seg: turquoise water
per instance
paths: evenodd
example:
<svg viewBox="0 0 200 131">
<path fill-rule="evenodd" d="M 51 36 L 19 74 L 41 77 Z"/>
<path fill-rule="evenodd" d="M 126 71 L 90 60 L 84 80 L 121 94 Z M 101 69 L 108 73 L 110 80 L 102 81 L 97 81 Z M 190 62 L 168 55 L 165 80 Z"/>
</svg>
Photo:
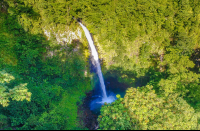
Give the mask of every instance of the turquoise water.
<svg viewBox="0 0 200 131">
<path fill-rule="evenodd" d="M 105 78 L 105 82 L 106 90 L 108 98 L 110 98 L 112 102 L 116 100 L 116 95 L 119 94 L 122 96 L 120 97 L 124 97 L 125 93 L 126 90 L 128 86 L 126 84 L 118 82 L 118 80 L 117 79 L 113 77 L 110 77 L 106 79 Z M 105 103 L 102 102 L 102 96 L 98 94 L 101 94 L 99 90 L 101 90 L 99 86 L 99 83 L 97 82 L 92 96 L 90 101 L 89 104 L 90 109 L 94 114 L 99 115 L 100 113 L 101 106 Z"/>
</svg>

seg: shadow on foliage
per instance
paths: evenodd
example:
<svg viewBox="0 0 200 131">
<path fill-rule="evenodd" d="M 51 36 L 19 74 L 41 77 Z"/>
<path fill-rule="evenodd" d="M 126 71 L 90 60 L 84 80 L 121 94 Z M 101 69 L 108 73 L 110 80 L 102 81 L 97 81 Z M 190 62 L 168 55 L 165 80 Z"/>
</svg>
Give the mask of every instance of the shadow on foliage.
<svg viewBox="0 0 200 131">
<path fill-rule="evenodd" d="M 1 7 L 4 8 L 4 11 L 6 8 L 6 12 L 8 12 L 7 9 L 9 9 L 9 13 L 11 13 L 13 15 L 20 15 L 25 14 L 31 19 L 36 20 L 41 17 L 39 13 L 35 12 L 31 6 L 24 5 L 24 2 L 16 1 L 15 1 L 13 6 L 9 7 L 9 4 L 8 6 L 7 2 L 4 1 L 0 3 L 4 6 Z"/>
<path fill-rule="evenodd" d="M 148 82 L 153 82 L 154 84 L 159 82 L 162 78 L 165 79 L 166 77 L 165 72 L 161 72 L 157 71 L 157 69 L 152 68 L 154 67 L 150 67 L 146 73 L 145 74 L 145 75 L 138 78 L 137 76 L 136 78 L 137 74 L 137 73 L 132 71 L 124 70 L 123 68 L 119 67 L 111 67 L 111 69 L 106 71 L 106 74 L 104 74 L 105 79 L 111 76 L 118 79 L 119 80 L 123 83 L 128 84 L 130 88 L 131 87 L 141 87 L 147 85 L 148 83 L 151 84 Z M 123 77 L 124 75 L 128 76 L 124 78 Z"/>
<path fill-rule="evenodd" d="M 1 37 L 0 38 L 0 52 L 6 52 L 8 55 L 0 57 L 0 68 L 5 70 L 13 75 L 16 79 L 10 82 L 7 86 L 11 88 L 20 83 L 28 83 L 27 88 L 32 93 L 31 102 L 23 101 L 11 101 L 9 106 L 5 108 L 1 107 L 0 106 L 0 110 L 4 115 L 9 116 L 9 126 L 16 127 L 20 127 L 24 126 L 24 129 L 33 129 L 39 125 L 38 120 L 40 115 L 45 112 L 49 112 L 52 108 L 49 103 L 55 102 L 61 100 L 63 89 L 70 88 L 76 89 L 78 87 L 83 85 L 77 86 L 79 82 L 88 81 L 84 77 L 85 63 L 82 49 L 84 48 L 79 40 L 73 40 L 72 44 L 69 45 L 65 43 L 63 44 L 56 44 L 56 41 L 53 40 L 47 41 L 45 36 L 42 34 L 33 35 L 25 31 L 22 26 L 18 23 L 17 16 L 18 14 L 13 15 L 0 13 L 2 20 L 2 29 L 0 33 Z M 40 17 L 32 8 L 20 7 L 21 13 L 28 13 L 30 17 L 36 18 Z M 7 61 L 12 61 L 16 60 L 15 64 L 10 63 Z"/>
<path fill-rule="evenodd" d="M 31 19 L 37 20 L 37 19 L 41 17 L 39 13 L 35 12 L 32 7 L 27 7 L 29 6 L 23 7 L 25 6 L 19 6 L 19 10 L 22 11 L 18 13 L 22 14 L 23 13 L 27 14 L 27 16 Z"/>
<path fill-rule="evenodd" d="M 8 5 L 7 2 L 1 0 L 0 3 L 0 11 L 3 13 L 7 13 L 7 9 Z"/>
<path fill-rule="evenodd" d="M 48 43 L 43 35 L 40 34 L 36 35 L 32 35 L 24 31 L 24 30 L 18 23 L 16 15 L 5 14 L 0 12 L 1 18 L 2 19 L 1 24 L 2 29 L 0 33 L 1 37 L 0 40 L 0 47 L 1 45 L 0 51 L 2 56 L 0 60 L 1 65 L 0 68 L 6 70 L 6 72 L 11 73 L 16 79 L 7 84 L 8 88 L 12 88 L 20 83 L 28 83 L 28 88 L 32 95 L 32 99 L 34 100 L 29 103 L 26 101 L 11 101 L 8 107 L 2 108 L 1 106 L 1 110 L 4 115 L 9 116 L 8 118 L 9 126 L 16 127 L 20 127 L 24 124 L 26 120 L 31 114 L 35 114 L 42 113 L 45 109 L 44 107 L 48 105 L 48 102 L 44 103 L 40 103 L 36 102 L 38 98 L 38 92 L 33 92 L 33 87 L 36 87 L 36 84 L 32 84 L 35 82 L 38 83 L 44 78 L 41 74 L 42 65 L 44 65 L 41 58 L 46 51 L 44 46 L 48 46 Z M 3 52 L 6 52 L 6 55 L 2 55 Z M 16 62 L 10 62 L 14 60 Z"/>
<path fill-rule="evenodd" d="M 192 60 L 195 65 L 193 69 L 190 69 L 196 73 L 199 72 L 200 62 L 200 48 L 196 48 L 198 49 L 195 49 L 194 53 L 191 55 L 190 60 Z"/>
</svg>

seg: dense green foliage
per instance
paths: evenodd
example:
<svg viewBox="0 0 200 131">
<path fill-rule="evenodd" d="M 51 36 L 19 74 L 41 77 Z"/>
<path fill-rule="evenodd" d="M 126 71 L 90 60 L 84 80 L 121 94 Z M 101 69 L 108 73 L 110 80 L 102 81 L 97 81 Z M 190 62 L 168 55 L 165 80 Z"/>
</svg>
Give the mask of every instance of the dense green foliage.
<svg viewBox="0 0 200 131">
<path fill-rule="evenodd" d="M 0 99 L 1 97 L 0 103 L 3 107 L 8 106 L 9 98 L 13 99 L 11 100 L 15 100 L 17 101 L 21 100 L 21 101 L 25 99 L 29 101 L 30 101 L 31 93 L 26 91 L 28 91 L 27 87 L 27 83 L 21 84 L 17 86 L 16 85 L 13 89 L 9 89 L 5 84 L 5 83 L 9 83 L 10 81 L 14 79 L 14 77 L 13 76 L 9 74 L 4 71 L 1 71 L 0 74 L 0 88 L 1 92 L 0 92 L 1 94 Z"/>
<path fill-rule="evenodd" d="M 25 6 L 23 2 L 17 1 L 4 1 L 0 3 L 7 7 L 8 12 L 0 12 L 0 88 L 1 92 L 0 119 L 0 128 L 3 129 L 43 129 L 47 130 L 58 129 L 86 129 L 80 125 L 77 116 L 78 107 L 77 103 L 81 103 L 81 101 L 85 96 L 85 92 L 91 90 L 90 79 L 89 75 L 85 76 L 84 71 L 88 71 L 88 65 L 82 49 L 75 52 L 72 49 L 77 47 L 69 45 L 68 48 L 60 49 L 63 46 L 56 44 L 54 38 L 48 41 L 44 35 L 42 30 L 42 26 L 36 24 L 41 17 L 30 7 Z M 48 52 L 58 50 L 53 56 L 49 56 Z M 35 28 L 29 23 L 34 22 Z M 19 22 L 26 22 L 23 24 Z"/>
<path fill-rule="evenodd" d="M 197 129 L 197 117 L 192 117 L 195 113 L 199 114 L 200 110 L 199 69 L 200 55 L 199 51 L 200 45 L 200 0 L 33 0 L 0 0 L 0 6 L 0 81 L 1 101 L 0 128 L 7 129 L 17 127 L 21 129 L 78 129 L 82 128 L 78 122 L 77 115 L 77 103 L 81 101 L 87 91 L 91 90 L 90 79 L 84 72 L 88 70 L 87 60 L 88 52 L 85 39 L 78 43 L 67 44 L 67 48 L 63 48 L 63 45 L 57 43 L 53 34 L 49 40 L 44 35 L 44 29 L 50 30 L 50 33 L 66 31 L 66 25 L 69 29 L 74 30 L 79 26 L 72 17 L 80 18 L 93 35 L 95 43 L 98 48 L 99 55 L 103 60 L 102 70 L 104 74 L 110 74 L 118 77 L 119 81 L 124 82 L 132 87 L 137 87 L 137 89 L 129 88 L 124 98 L 120 98 L 112 104 L 105 105 L 101 110 L 101 114 L 98 119 L 101 129 Z M 51 52 L 55 52 L 53 56 L 48 55 Z M 78 51 L 74 51 L 75 47 Z"/>
<path fill-rule="evenodd" d="M 131 113 L 131 117 L 137 120 L 138 121 L 134 121 L 138 127 L 139 124 L 141 130 L 142 129 L 150 129 L 150 130 L 154 129 L 167 130 L 165 129 L 171 130 L 173 129 L 178 130 L 193 129 L 197 129 L 197 119 L 198 115 L 197 115 L 192 107 L 189 106 L 187 102 L 180 97 L 178 97 L 174 94 L 166 97 L 165 96 L 161 97 L 159 97 L 156 95 L 154 90 L 152 90 L 152 86 L 147 85 L 146 87 L 135 89 L 137 88 L 129 88 L 124 98 L 125 104 L 125 106 L 129 108 L 129 112 Z"/>
<path fill-rule="evenodd" d="M 146 85 L 148 86 L 137 88 L 139 89 L 133 88 L 129 88 L 126 92 L 125 98 L 120 98 L 111 104 L 112 105 L 104 106 L 101 110 L 101 115 L 99 116 L 100 128 L 104 130 L 109 129 L 120 129 L 125 130 L 123 129 L 140 130 L 168 130 L 185 130 L 198 129 L 199 123 L 198 125 L 197 121 L 200 117 L 199 113 L 195 113 L 195 110 L 182 98 L 175 95 L 171 95 L 167 97 L 163 96 L 164 97 L 159 97 L 155 94 L 155 90 L 152 90 L 152 86 Z"/>
<path fill-rule="evenodd" d="M 120 130 L 131 129 L 132 124 L 130 120 L 130 115 L 129 117 L 128 111 L 124 106 L 123 98 L 122 97 L 121 99 L 119 95 L 118 97 L 119 99 L 114 102 L 111 104 L 105 104 L 101 109 L 101 113 L 103 113 L 99 116 L 98 121 L 100 125 L 101 128 L 105 130 L 111 130 L 109 129 L 116 130 Z"/>
</svg>

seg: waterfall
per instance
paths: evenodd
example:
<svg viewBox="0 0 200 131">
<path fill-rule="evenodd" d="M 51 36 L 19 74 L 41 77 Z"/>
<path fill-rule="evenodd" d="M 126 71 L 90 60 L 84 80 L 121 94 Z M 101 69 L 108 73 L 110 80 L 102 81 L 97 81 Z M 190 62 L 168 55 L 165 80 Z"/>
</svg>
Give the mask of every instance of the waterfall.
<svg viewBox="0 0 200 131">
<path fill-rule="evenodd" d="M 101 70 L 101 67 L 99 61 L 98 54 L 94 45 L 94 43 L 90 34 L 88 30 L 82 23 L 78 22 L 80 24 L 84 31 L 90 47 L 91 49 L 91 53 L 94 58 L 96 67 L 97 67 L 97 72 L 100 82 L 101 87 L 103 92 L 103 99 L 107 99 L 107 96 L 104 82 L 103 77 Z"/>
<path fill-rule="evenodd" d="M 94 65 L 97 71 L 97 74 L 99 78 L 100 84 L 100 86 L 102 90 L 102 97 L 99 97 L 99 95 L 95 96 L 90 100 L 92 100 L 90 104 L 90 110 L 94 111 L 96 115 L 97 114 L 100 113 L 100 109 L 103 104 L 106 103 L 111 103 L 115 101 L 117 99 L 115 94 L 114 93 L 110 91 L 106 92 L 103 76 L 101 71 L 101 67 L 99 62 L 98 53 L 96 50 L 95 46 L 89 31 L 88 30 L 82 23 L 73 17 L 73 19 L 75 19 L 80 25 L 84 31 L 90 47 L 91 49 L 91 55 L 93 56 L 94 60 Z"/>
</svg>

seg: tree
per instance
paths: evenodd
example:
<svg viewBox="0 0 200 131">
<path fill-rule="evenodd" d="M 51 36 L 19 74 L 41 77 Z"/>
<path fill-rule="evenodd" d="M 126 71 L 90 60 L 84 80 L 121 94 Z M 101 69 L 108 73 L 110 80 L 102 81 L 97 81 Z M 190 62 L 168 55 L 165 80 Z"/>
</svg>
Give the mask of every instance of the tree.
<svg viewBox="0 0 200 131">
<path fill-rule="evenodd" d="M 165 55 L 164 60 L 162 64 L 168 66 L 167 72 L 171 74 L 176 74 L 176 73 L 178 74 L 186 72 L 188 72 L 189 67 L 190 68 L 193 68 L 194 67 L 194 63 L 189 59 L 189 56 L 183 54 L 182 50 L 180 50 L 176 48 L 171 47 L 166 49 L 167 51 L 167 53 Z"/>
<path fill-rule="evenodd" d="M 16 79 L 10 74 L 5 72 L 7 71 L 4 70 L 2 71 L 0 71 L 0 104 L 4 107 L 8 106 L 10 101 L 9 102 L 10 97 L 12 100 L 21 101 L 23 101 L 25 99 L 28 101 L 30 101 L 31 97 L 31 92 L 28 92 L 28 90 L 26 86 L 27 86 L 27 83 L 24 83 L 14 87 L 14 88 L 11 89 L 6 86 L 6 84 L 10 82 L 10 81 Z"/>
<path fill-rule="evenodd" d="M 100 111 L 101 111 L 101 115 L 99 115 L 98 119 L 97 119 L 99 123 L 100 129 L 107 130 L 111 130 L 109 129 L 116 130 L 124 130 L 131 129 L 132 125 L 133 126 L 130 120 L 130 116 L 129 116 L 127 108 L 125 108 L 123 100 L 124 99 L 119 96 L 121 95 L 117 95 L 117 100 L 111 104 L 104 103 L 106 104 L 104 105 L 103 105 Z"/>
<path fill-rule="evenodd" d="M 142 87 L 137 89 L 132 87 L 127 89 L 126 93 L 124 98 L 120 98 L 115 102 L 110 105 L 110 104 L 103 106 L 101 110 L 101 114 L 98 119 L 101 129 L 126 129 L 154 130 L 158 129 L 161 130 L 165 129 L 171 130 L 173 129 L 178 130 L 193 129 L 197 129 L 197 119 L 199 116 L 199 114 L 196 114 L 194 109 L 182 98 L 175 94 L 170 95 L 167 97 L 163 96 L 159 97 L 155 94 L 155 91 L 152 86 L 146 85 L 148 86 Z"/>
<path fill-rule="evenodd" d="M 0 129 L 4 128 L 4 127 L 8 126 L 8 120 L 7 122 L 8 118 L 4 115 L 0 114 Z"/>
<path fill-rule="evenodd" d="M 130 88 L 128 89 L 124 98 L 125 105 L 129 110 L 130 115 L 133 120 L 134 124 L 140 128 L 138 129 L 147 129 L 154 130 L 159 129 L 161 130 L 166 129 L 170 130 L 175 129 L 175 130 L 196 129 L 197 127 L 197 116 L 194 110 L 186 101 L 179 97 L 178 98 L 176 94 L 169 95 L 168 97 L 163 96 L 159 97 L 156 95 L 154 90 L 152 90 L 152 86 L 147 85 L 147 86 L 140 88 Z"/>
<path fill-rule="evenodd" d="M 158 84 L 159 88 L 161 94 L 168 96 L 169 94 L 174 93 L 179 94 L 179 96 L 187 97 L 186 94 L 190 96 L 197 96 L 197 94 L 195 95 L 193 91 L 195 88 L 195 91 L 198 87 L 199 86 L 194 86 L 195 83 L 199 83 L 199 79 L 200 75 L 195 73 L 189 70 L 194 67 L 194 63 L 189 59 L 189 56 L 183 54 L 182 50 L 181 50 L 174 48 L 167 48 L 167 53 L 165 54 L 164 61 L 162 64 L 167 66 L 166 73 L 167 71 L 168 77 L 165 79 L 161 79 Z M 199 92 L 198 89 L 196 93 Z"/>
</svg>

